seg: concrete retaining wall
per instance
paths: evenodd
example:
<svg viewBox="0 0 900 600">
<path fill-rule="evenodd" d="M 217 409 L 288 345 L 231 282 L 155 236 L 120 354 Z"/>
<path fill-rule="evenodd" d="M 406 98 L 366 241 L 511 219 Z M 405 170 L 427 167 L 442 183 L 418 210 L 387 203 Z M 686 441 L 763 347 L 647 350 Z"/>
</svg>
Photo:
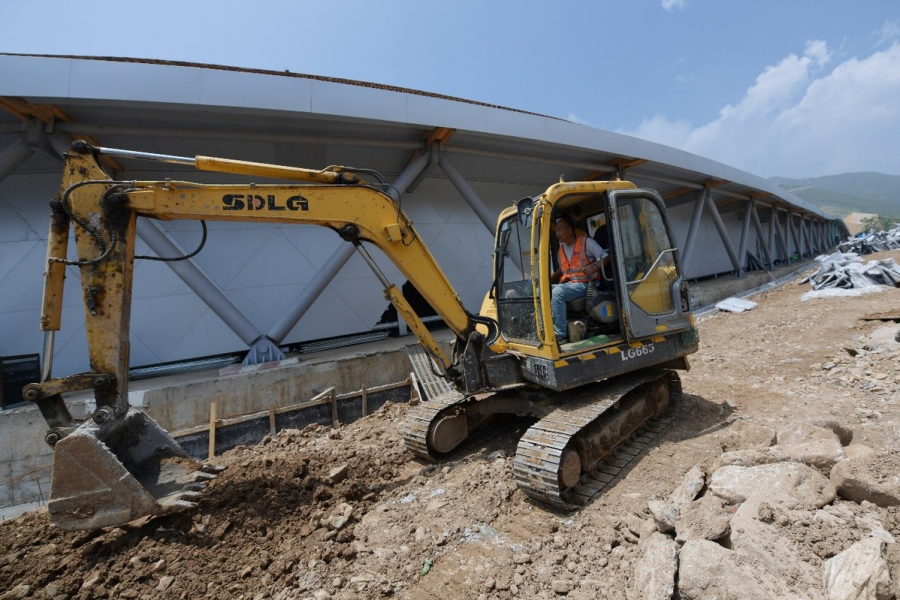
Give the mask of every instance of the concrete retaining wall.
<svg viewBox="0 0 900 600">
<path fill-rule="evenodd" d="M 352 348 L 318 353 L 291 365 L 224 376 L 215 371 L 132 382 L 130 402 L 145 411 L 168 431 L 184 430 L 194 425 L 209 424 L 211 402 L 216 402 L 216 418 L 226 418 L 267 410 L 271 403 L 277 408 L 302 403 L 333 387 L 338 395 L 405 381 L 411 370 L 405 347 L 417 341 L 410 336 L 366 344 Z M 48 426 L 35 405 L 0 412 L 0 507 L 39 501 L 48 497 L 53 451 L 43 440 Z M 94 409 L 93 400 L 84 393 L 67 400 L 74 418 L 83 418 Z"/>
</svg>

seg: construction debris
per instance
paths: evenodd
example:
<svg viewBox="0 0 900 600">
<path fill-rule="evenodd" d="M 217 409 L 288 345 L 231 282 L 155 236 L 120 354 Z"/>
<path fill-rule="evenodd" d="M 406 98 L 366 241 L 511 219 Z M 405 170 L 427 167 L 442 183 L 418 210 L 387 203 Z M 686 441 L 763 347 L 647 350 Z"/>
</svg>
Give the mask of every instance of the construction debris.
<svg viewBox="0 0 900 600">
<path fill-rule="evenodd" d="M 900 226 L 887 231 L 871 232 L 853 237 L 842 243 L 838 247 L 839 252 L 848 253 L 852 252 L 861 255 L 865 255 L 877 252 L 900 249 Z"/>
<path fill-rule="evenodd" d="M 747 300 L 732 297 L 721 301 L 715 305 L 718 310 L 735 313 L 740 313 L 757 308 L 757 303 Z"/>
<path fill-rule="evenodd" d="M 802 300 L 821 297 L 854 295 L 884 290 L 884 286 L 893 287 L 900 287 L 900 268 L 893 258 L 864 262 L 855 252 L 837 252 L 831 255 L 816 257 L 821 264 L 817 272 L 800 280 L 800 285 L 810 281 L 813 290 L 803 295 Z"/>
</svg>

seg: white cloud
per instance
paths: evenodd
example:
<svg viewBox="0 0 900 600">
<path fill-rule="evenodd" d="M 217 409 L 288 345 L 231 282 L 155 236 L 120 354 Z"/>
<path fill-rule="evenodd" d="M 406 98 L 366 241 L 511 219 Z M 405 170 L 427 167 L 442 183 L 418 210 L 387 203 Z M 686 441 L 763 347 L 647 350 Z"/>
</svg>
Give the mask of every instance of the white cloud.
<svg viewBox="0 0 900 600">
<path fill-rule="evenodd" d="M 874 34 L 877 39 L 876 46 L 883 46 L 891 43 L 900 37 L 900 21 L 894 20 L 896 21 L 886 21 L 880 29 Z"/>
<path fill-rule="evenodd" d="M 683 149 L 759 175 L 812 176 L 853 171 L 877 171 L 900 174 L 900 66 L 900 42 L 867 57 L 847 59 L 828 72 L 823 69 L 833 58 L 824 41 L 807 42 L 803 57 L 792 54 L 763 70 L 738 104 L 725 106 L 714 121 L 695 127 L 683 121 L 671 121 L 660 115 L 645 120 L 633 131 L 625 133 Z"/>
<path fill-rule="evenodd" d="M 683 148 L 692 131 L 689 123 L 685 121 L 670 121 L 663 116 L 657 115 L 649 119 L 645 119 L 638 127 L 635 131 L 621 131 L 626 134 L 678 148 Z"/>
<path fill-rule="evenodd" d="M 661 0 L 662 7 L 666 10 L 670 12 L 674 12 L 676 10 L 684 10 L 687 6 L 687 0 Z"/>
</svg>

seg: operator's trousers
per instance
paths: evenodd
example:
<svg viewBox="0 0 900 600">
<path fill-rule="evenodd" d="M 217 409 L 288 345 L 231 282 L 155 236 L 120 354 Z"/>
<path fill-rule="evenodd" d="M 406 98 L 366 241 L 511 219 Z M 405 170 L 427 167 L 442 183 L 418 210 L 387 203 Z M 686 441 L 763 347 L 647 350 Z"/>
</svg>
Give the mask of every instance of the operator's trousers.
<svg viewBox="0 0 900 600">
<path fill-rule="evenodd" d="M 566 309 L 566 304 L 571 301 L 585 296 L 588 289 L 588 283 L 584 282 L 565 282 L 567 283 L 553 284 L 551 287 L 551 307 L 554 331 L 558 342 L 565 340 L 567 336 Z"/>
</svg>

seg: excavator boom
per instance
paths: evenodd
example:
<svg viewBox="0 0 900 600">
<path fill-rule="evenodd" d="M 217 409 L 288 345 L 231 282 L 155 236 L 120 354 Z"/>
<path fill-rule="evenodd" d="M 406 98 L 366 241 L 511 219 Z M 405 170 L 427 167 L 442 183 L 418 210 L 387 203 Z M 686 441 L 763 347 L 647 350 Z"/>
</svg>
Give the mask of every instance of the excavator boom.
<svg viewBox="0 0 900 600">
<path fill-rule="evenodd" d="M 198 488 L 210 474 L 188 458 L 178 444 L 150 418 L 128 406 L 128 386 L 130 308 L 137 217 L 176 219 L 311 224 L 332 228 L 346 241 L 354 244 L 385 286 L 385 294 L 439 365 L 453 374 L 453 363 L 397 289 L 388 281 L 361 243 L 367 242 L 379 248 L 415 286 L 462 341 L 474 333 L 476 322 L 492 324 L 468 313 L 407 217 L 391 198 L 344 168 L 316 171 L 201 157 L 194 159 L 163 157 L 166 162 L 194 161 L 196 168 L 267 177 L 279 177 L 310 182 L 305 184 L 213 185 L 171 181 L 113 181 L 106 176 L 97 159 L 99 149 L 77 142 L 66 156 L 63 183 L 57 199 L 53 201 L 41 326 L 50 340 L 60 325 L 64 269 L 67 264 L 80 267 L 91 373 L 51 379 L 52 342 L 47 343 L 43 381 L 26 386 L 25 397 L 37 403 L 50 428 L 45 440 L 56 448 L 49 511 L 55 523 L 64 529 L 85 529 L 123 523 L 145 515 L 160 514 L 190 507 Z M 79 424 L 71 416 L 62 397 L 63 392 L 93 388 L 97 407 L 89 420 Z M 70 261 L 66 255 L 70 224 L 74 225 L 78 258 Z M 151 158 L 158 155 L 127 153 L 134 158 Z"/>
</svg>

